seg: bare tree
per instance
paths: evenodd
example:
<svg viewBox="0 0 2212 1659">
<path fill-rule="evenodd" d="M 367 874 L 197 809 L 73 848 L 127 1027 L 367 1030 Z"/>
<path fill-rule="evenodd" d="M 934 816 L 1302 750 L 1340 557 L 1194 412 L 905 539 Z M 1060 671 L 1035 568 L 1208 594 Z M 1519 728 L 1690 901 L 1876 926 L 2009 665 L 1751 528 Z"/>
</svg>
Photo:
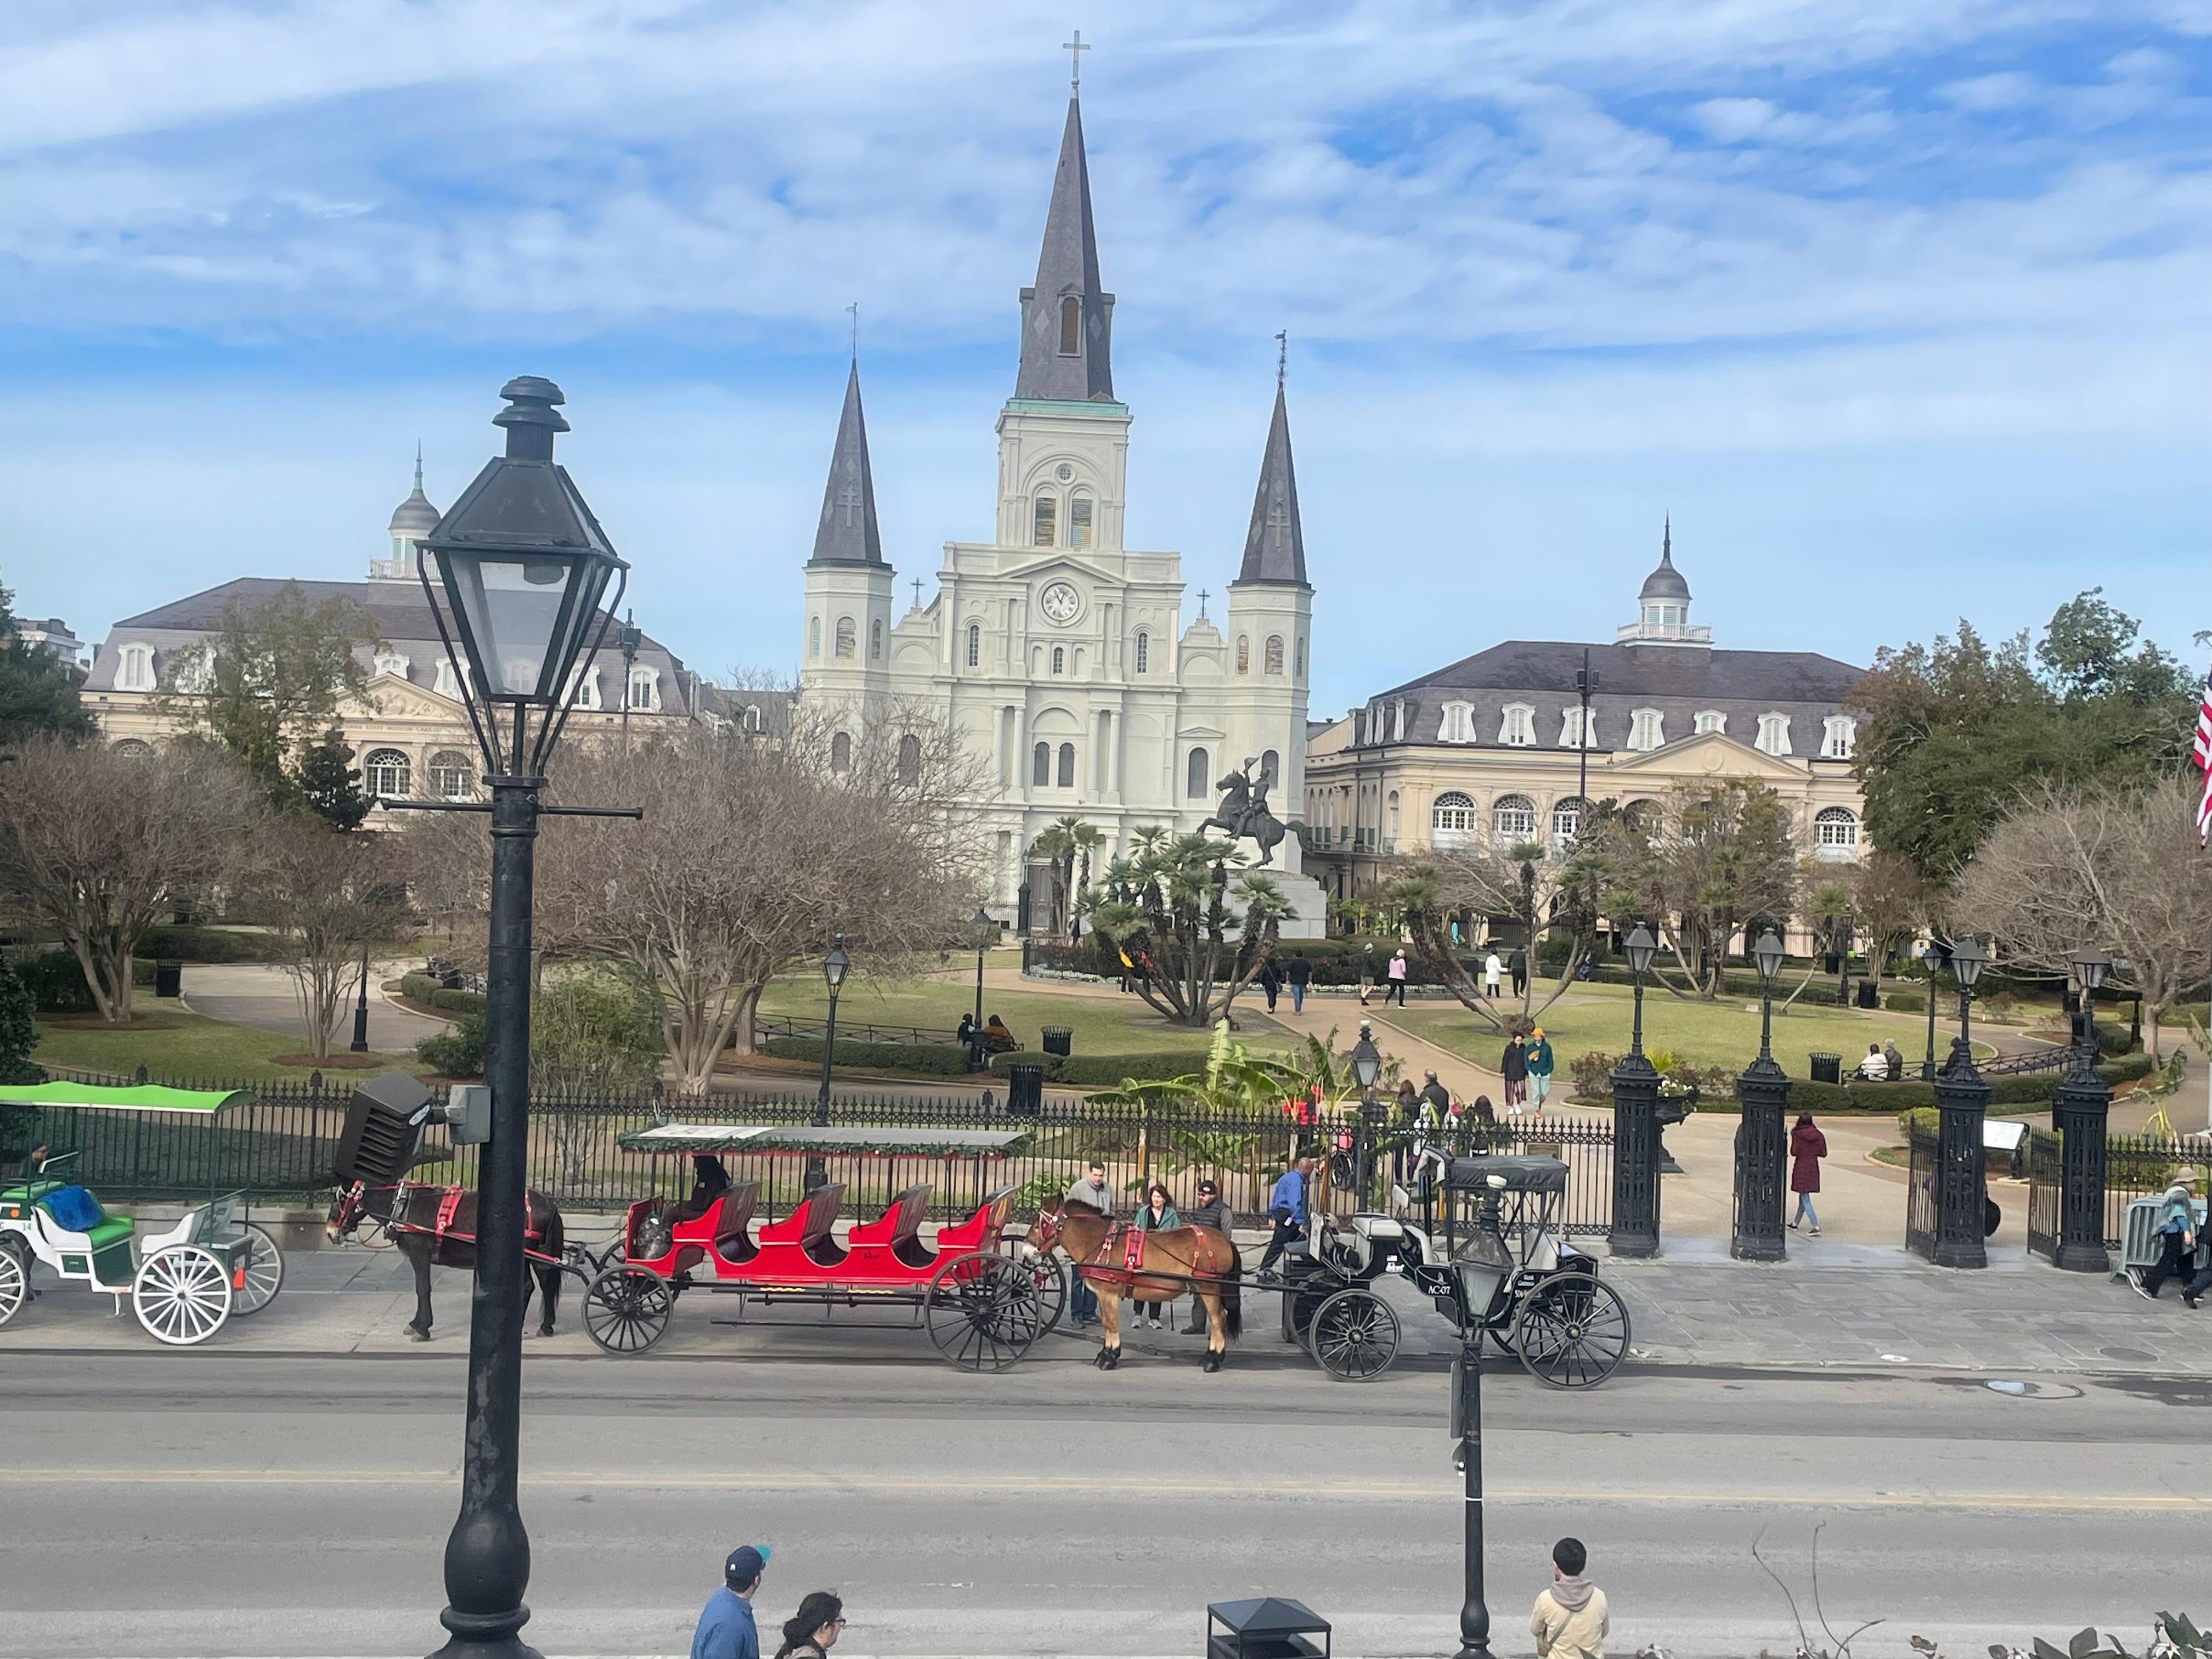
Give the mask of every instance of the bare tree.
<svg viewBox="0 0 2212 1659">
<path fill-rule="evenodd" d="M 1700 1000 L 1718 994 L 1729 942 L 1746 922 L 1790 915 L 1800 880 L 1784 805 L 1773 792 L 1752 781 L 1729 779 L 1675 791 L 1664 800 L 1650 826 L 1647 856 L 1631 880 L 1644 910 L 1658 927 L 1662 943 Z M 1662 972 L 1659 981 L 1674 991 Z"/>
<path fill-rule="evenodd" d="M 244 911 L 269 927 L 283 951 L 282 963 L 293 980 L 314 1058 L 327 1059 L 346 1004 L 353 996 L 368 954 L 399 942 L 410 931 L 404 890 L 392 834 L 343 833 L 309 811 L 284 814 L 261 836 Z"/>
<path fill-rule="evenodd" d="M 1987 838 L 1960 875 L 1950 908 L 1955 926 L 1994 936 L 2005 956 L 2045 971 L 2063 975 L 2075 950 L 2096 945 L 2127 963 L 2118 977 L 2141 991 L 2146 1037 L 2152 1055 L 2160 1054 L 2159 1018 L 2185 990 L 2203 983 L 2208 936 L 2212 936 L 2212 866 L 2199 848 L 2194 829 L 2196 782 L 2168 778 L 2140 790 L 2100 785 L 2069 792 L 2046 783 L 2033 788 Z"/>
<path fill-rule="evenodd" d="M 1876 850 L 1860 864 L 1847 881 L 1853 913 L 1867 936 L 1866 956 L 1869 975 L 1879 996 L 1883 969 L 1899 947 L 1933 919 L 1938 895 L 1907 859 L 1892 852 Z"/>
<path fill-rule="evenodd" d="M 141 937 L 177 902 L 203 893 L 236 870 L 267 815 L 259 793 L 240 764 L 208 744 L 180 739 L 149 756 L 129 756 L 100 745 L 73 746 L 46 738 L 23 744 L 0 775 L 0 896 L 19 915 L 52 928 L 76 957 L 103 1020 L 125 1023 L 132 1017 L 131 957 Z"/>
</svg>

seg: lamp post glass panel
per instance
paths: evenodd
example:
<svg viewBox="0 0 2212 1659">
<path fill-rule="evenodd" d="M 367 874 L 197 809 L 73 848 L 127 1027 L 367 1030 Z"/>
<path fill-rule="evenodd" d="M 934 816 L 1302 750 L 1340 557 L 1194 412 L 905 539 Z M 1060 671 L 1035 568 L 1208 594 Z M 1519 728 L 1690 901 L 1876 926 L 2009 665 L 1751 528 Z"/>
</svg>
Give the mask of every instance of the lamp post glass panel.
<svg viewBox="0 0 2212 1659">
<path fill-rule="evenodd" d="M 605 642 L 612 615 L 601 605 L 609 586 L 626 569 L 568 475 L 551 459 L 563 396 L 550 380 L 520 376 L 501 389 L 509 406 L 493 419 L 507 434 L 506 454 L 491 459 L 422 544 L 421 580 L 455 670 L 485 764 L 493 842 L 487 982 L 485 1076 L 492 1092 L 491 1138 L 481 1152 L 461 1507 L 445 1552 L 447 1658 L 531 1656 L 517 1634 L 526 1620 L 530 1550 L 518 1503 L 534 844 L 544 770 L 562 731 L 577 665 Z M 440 803 L 441 810 L 484 810 L 471 804 Z"/>
<path fill-rule="evenodd" d="M 2070 971 L 2079 993 L 2080 1013 L 2079 1040 L 2084 1068 L 2093 1068 L 2095 1063 L 2096 1041 L 2094 1023 L 2094 997 L 2108 976 L 2112 963 L 2108 955 L 2093 946 L 2076 951 L 2070 958 Z"/>
</svg>

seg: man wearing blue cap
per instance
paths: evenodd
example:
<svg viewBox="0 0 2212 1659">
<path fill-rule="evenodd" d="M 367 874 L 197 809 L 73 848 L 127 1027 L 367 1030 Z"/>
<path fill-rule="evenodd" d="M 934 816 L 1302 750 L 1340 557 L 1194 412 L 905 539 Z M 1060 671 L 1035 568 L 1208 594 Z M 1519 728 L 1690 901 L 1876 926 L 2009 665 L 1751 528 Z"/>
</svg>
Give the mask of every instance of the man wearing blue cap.
<svg viewBox="0 0 2212 1659">
<path fill-rule="evenodd" d="M 770 1553 L 769 1547 L 747 1545 L 732 1551 L 725 1563 L 725 1584 L 709 1598 L 698 1621 L 690 1650 L 690 1659 L 762 1659 L 751 1602 L 759 1585 Z"/>
</svg>

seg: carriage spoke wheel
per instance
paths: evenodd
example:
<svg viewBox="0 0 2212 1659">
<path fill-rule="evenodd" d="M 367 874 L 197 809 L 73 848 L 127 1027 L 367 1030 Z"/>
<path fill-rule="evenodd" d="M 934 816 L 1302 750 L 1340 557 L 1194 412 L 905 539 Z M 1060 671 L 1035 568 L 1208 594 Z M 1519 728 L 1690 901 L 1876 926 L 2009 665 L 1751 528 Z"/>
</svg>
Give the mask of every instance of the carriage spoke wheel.
<svg viewBox="0 0 2212 1659">
<path fill-rule="evenodd" d="M 29 1299 L 29 1280 L 28 1266 L 23 1245 L 15 1234 L 0 1235 L 0 1326 L 4 1326 Z"/>
<path fill-rule="evenodd" d="M 672 1323 L 674 1293 L 666 1282 L 650 1272 L 618 1266 L 602 1272 L 588 1284 L 583 1297 L 583 1317 L 587 1334 L 602 1350 L 621 1356 L 644 1352 L 661 1339 Z"/>
<path fill-rule="evenodd" d="M 1606 1380 L 1626 1357 L 1631 1341 L 1630 1318 L 1624 1302 L 1616 1291 L 1589 1273 L 1568 1272 L 1546 1278 L 1527 1293 L 1510 1329 L 1512 1346 L 1527 1370 L 1547 1385 L 1565 1389 L 1591 1386 Z"/>
<path fill-rule="evenodd" d="M 1395 1362 L 1400 1343 L 1401 1322 L 1395 1310 L 1370 1290 L 1355 1287 L 1339 1291 L 1322 1303 L 1312 1318 L 1308 1345 L 1316 1362 L 1331 1376 L 1346 1382 L 1364 1382 L 1380 1376 Z"/>
<path fill-rule="evenodd" d="M 249 1241 L 242 1282 L 235 1288 L 233 1311 L 241 1316 L 258 1312 L 274 1300 L 283 1283 L 284 1266 L 282 1255 L 272 1236 L 258 1225 L 247 1223 L 243 1229 Z"/>
<path fill-rule="evenodd" d="M 1023 1242 L 1010 1247 L 1010 1259 L 1028 1273 L 1034 1283 L 1038 1307 L 1038 1340 L 1057 1329 L 1064 1316 L 1070 1292 L 1069 1272 L 1066 1264 L 1055 1254 L 1037 1251 Z"/>
<path fill-rule="evenodd" d="M 1021 1359 L 1047 1329 L 1039 1274 L 1029 1266 L 988 1251 L 960 1256 L 938 1271 L 928 1285 L 925 1319 L 933 1344 L 949 1364 L 974 1371 L 1002 1370 Z"/>
<path fill-rule="evenodd" d="M 203 1341 L 222 1328 L 234 1308 L 229 1270 L 213 1254 L 198 1246 L 165 1248 L 150 1257 L 137 1269 L 131 1291 L 134 1310 L 142 1326 L 158 1340 L 171 1346 L 191 1346 Z"/>
</svg>

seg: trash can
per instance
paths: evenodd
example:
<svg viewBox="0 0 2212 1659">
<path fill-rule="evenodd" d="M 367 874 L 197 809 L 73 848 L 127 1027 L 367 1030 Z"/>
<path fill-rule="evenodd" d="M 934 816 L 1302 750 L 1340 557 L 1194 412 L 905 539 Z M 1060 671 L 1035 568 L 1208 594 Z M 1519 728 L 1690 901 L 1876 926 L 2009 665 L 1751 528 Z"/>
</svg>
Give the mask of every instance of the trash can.
<svg viewBox="0 0 2212 1659">
<path fill-rule="evenodd" d="M 180 997 L 181 962 L 175 960 L 161 960 L 156 962 L 155 974 L 155 994 L 159 999 L 176 999 Z"/>
<path fill-rule="evenodd" d="M 1045 1069 L 1042 1064 L 1024 1062 L 1008 1066 L 1007 1112 L 1012 1116 L 1037 1117 L 1041 1113 Z"/>
<path fill-rule="evenodd" d="M 1332 1650 L 1331 1625 L 1298 1601 L 1272 1596 L 1208 1605 L 1206 1659 L 1327 1659 Z"/>
<path fill-rule="evenodd" d="M 1072 1027 L 1047 1025 L 1041 1028 L 1041 1041 L 1042 1052 L 1062 1056 L 1072 1054 Z"/>
<path fill-rule="evenodd" d="M 1880 1006 L 1876 987 L 1871 980 L 1863 980 L 1857 982 L 1856 989 L 1856 1006 L 1862 1009 L 1876 1009 Z"/>
<path fill-rule="evenodd" d="M 1841 1055 L 1814 1052 L 1808 1054 L 1810 1080 L 1816 1083 L 1841 1084 Z"/>
</svg>

